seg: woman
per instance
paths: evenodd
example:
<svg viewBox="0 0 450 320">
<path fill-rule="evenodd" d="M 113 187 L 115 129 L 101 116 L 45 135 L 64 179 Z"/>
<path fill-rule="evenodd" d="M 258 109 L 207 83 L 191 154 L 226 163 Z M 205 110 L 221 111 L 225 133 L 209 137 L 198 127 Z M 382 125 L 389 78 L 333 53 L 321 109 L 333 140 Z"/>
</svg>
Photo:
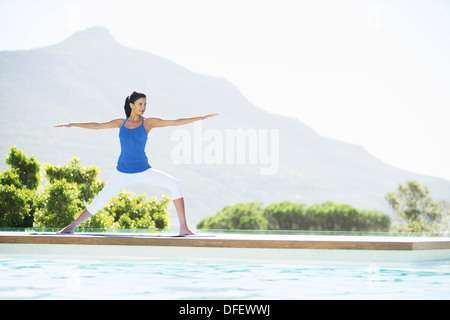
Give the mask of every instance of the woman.
<svg viewBox="0 0 450 320">
<path fill-rule="evenodd" d="M 166 188 L 170 190 L 175 207 L 178 215 L 180 226 L 180 235 L 191 235 L 193 234 L 189 229 L 186 222 L 184 201 L 178 180 L 150 166 L 145 151 L 145 147 L 149 131 L 153 128 L 171 126 L 178 126 L 213 117 L 219 114 L 211 114 L 206 116 L 173 120 L 164 120 L 157 118 L 144 118 L 143 115 L 146 109 L 146 94 L 134 91 L 131 95 L 126 98 L 124 109 L 126 114 L 126 119 L 116 119 L 108 122 L 100 123 L 72 123 L 64 125 L 58 125 L 54 127 L 76 127 L 99 130 L 99 129 L 120 128 L 119 135 L 121 150 L 116 169 L 109 179 L 104 187 L 97 197 L 86 208 L 74 222 L 58 232 L 58 234 L 69 234 L 73 233 L 79 224 L 94 214 L 109 202 L 109 200 L 125 187 L 133 183 L 144 183 L 153 186 Z"/>
</svg>

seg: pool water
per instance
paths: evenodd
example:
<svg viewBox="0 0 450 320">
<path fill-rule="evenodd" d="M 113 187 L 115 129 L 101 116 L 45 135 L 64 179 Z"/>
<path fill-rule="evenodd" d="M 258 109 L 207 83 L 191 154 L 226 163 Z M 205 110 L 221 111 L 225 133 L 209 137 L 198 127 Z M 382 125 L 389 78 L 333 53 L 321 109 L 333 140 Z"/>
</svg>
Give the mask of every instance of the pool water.
<svg viewBox="0 0 450 320">
<path fill-rule="evenodd" d="M 399 267 L 324 265 L 267 264 L 253 261 L 222 261 L 155 258 L 102 258 L 65 256 L 39 256 L 6 254 L 0 256 L 0 299 L 246 299 L 450 299 L 450 262 L 414 265 L 406 265 Z"/>
</svg>

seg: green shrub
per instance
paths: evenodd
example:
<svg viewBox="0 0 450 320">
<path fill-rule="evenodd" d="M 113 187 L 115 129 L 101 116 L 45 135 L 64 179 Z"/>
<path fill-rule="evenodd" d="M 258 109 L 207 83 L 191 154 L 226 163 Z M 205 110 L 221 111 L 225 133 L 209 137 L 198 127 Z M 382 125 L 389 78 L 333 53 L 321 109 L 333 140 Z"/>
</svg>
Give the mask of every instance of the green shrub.
<svg viewBox="0 0 450 320">
<path fill-rule="evenodd" d="M 240 204 L 226 207 L 213 216 L 207 217 L 200 221 L 197 227 L 200 229 L 258 229 L 281 230 L 304 230 L 327 231 L 388 231 L 390 227 L 390 217 L 386 214 L 374 211 L 369 211 L 359 210 L 347 205 L 339 205 L 329 202 L 313 205 L 308 208 L 305 204 L 293 203 L 287 201 L 279 203 L 274 203 L 269 205 L 264 208 L 259 204 Z"/>
<path fill-rule="evenodd" d="M 42 206 L 35 212 L 34 227 L 43 228 L 61 228 L 71 223 L 83 210 L 82 201 L 78 198 L 79 190 L 75 183 L 69 183 L 64 179 L 50 184 L 44 191 L 41 197 Z"/>
<path fill-rule="evenodd" d="M 33 156 L 28 157 L 20 150 L 13 146 L 5 161 L 8 165 L 11 171 L 17 174 L 21 185 L 25 187 L 30 190 L 35 190 L 39 187 L 40 183 L 40 166 L 36 160 Z"/>
<path fill-rule="evenodd" d="M 305 204 L 301 204 L 293 203 L 287 201 L 280 203 L 274 203 L 269 205 L 264 208 L 263 213 L 264 218 L 268 221 L 268 230 L 306 230 L 310 229 L 311 223 L 311 219 L 305 210 L 306 206 Z"/>
<path fill-rule="evenodd" d="M 213 216 L 207 217 L 198 223 L 197 228 L 202 229 L 246 229 L 263 230 L 267 228 L 267 220 L 262 215 L 262 205 L 259 203 L 240 204 L 242 203 L 231 206 L 227 206 Z"/>
<path fill-rule="evenodd" d="M 38 188 L 40 180 L 40 166 L 37 162 L 34 157 L 28 157 L 14 146 L 7 156 L 6 161 L 8 169 L 0 173 L 1 200 L 0 207 L 0 227 L 31 227 L 33 224 L 34 214 L 39 203 L 39 194 L 36 192 Z"/>
<path fill-rule="evenodd" d="M 22 189 L 24 187 L 23 186 L 19 178 L 19 175 L 15 172 L 9 170 L 5 170 L 7 171 L 0 172 L 0 185 L 14 186 L 14 187 L 18 189 Z"/>
<path fill-rule="evenodd" d="M 81 223 L 78 228 L 81 229 L 117 229 L 119 228 L 117 223 L 115 222 L 114 217 L 104 210 L 99 210 L 99 211 L 88 219 Z"/>
<path fill-rule="evenodd" d="M 390 227 L 390 217 L 386 214 L 375 211 L 358 210 L 348 205 L 339 204 L 335 204 L 331 202 L 325 202 L 325 203 L 313 205 L 307 208 L 308 214 L 313 217 L 314 223 L 310 226 L 309 230 L 328 231 L 388 231 Z"/>
<path fill-rule="evenodd" d="M 13 185 L 0 185 L 0 227 L 32 227 L 34 210 L 32 210 L 33 203 L 32 196 L 29 190 L 25 190 L 17 188 Z"/>
<path fill-rule="evenodd" d="M 105 182 L 98 179 L 99 171 L 98 167 L 82 167 L 78 158 L 75 157 L 69 161 L 67 165 L 61 166 L 57 166 L 50 164 L 46 164 L 45 169 L 45 176 L 50 184 L 58 181 L 65 180 L 70 183 L 75 183 L 79 189 L 78 198 L 86 205 L 97 195 L 104 186 Z"/>
<path fill-rule="evenodd" d="M 167 196 L 163 195 L 162 199 L 158 200 L 154 197 L 148 200 L 146 195 L 136 195 L 132 192 L 122 191 L 110 201 L 109 204 L 99 211 L 94 217 L 99 214 L 101 214 L 113 218 L 115 227 L 123 229 L 166 229 L 168 226 L 168 219 L 167 215 L 170 204 L 170 200 Z"/>
<path fill-rule="evenodd" d="M 58 166 L 50 164 L 46 164 L 45 169 L 45 175 L 48 185 L 42 196 L 43 200 L 43 208 L 36 217 L 34 226 L 44 228 L 61 228 L 72 222 L 76 218 L 101 190 L 106 182 L 98 180 L 99 169 L 95 167 L 82 167 L 78 158 L 76 157 L 69 161 L 67 165 Z M 106 212 L 99 212 L 78 226 L 81 228 L 94 228 L 107 229 L 116 227 L 114 217 L 109 216 Z"/>
<path fill-rule="evenodd" d="M 378 232 L 386 232 L 390 231 L 391 224 L 391 220 L 390 216 L 382 212 L 376 211 L 364 211 L 364 213 L 367 217 L 366 221 L 368 221 L 367 226 L 368 227 L 364 226 L 368 230 Z"/>
</svg>

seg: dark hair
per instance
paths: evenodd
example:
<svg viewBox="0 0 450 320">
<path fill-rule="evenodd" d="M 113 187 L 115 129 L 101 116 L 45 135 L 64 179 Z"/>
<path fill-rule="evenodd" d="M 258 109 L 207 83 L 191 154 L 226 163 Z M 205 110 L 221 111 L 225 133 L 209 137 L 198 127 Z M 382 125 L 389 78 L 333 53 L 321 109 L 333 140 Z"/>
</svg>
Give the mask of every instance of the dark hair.
<svg viewBox="0 0 450 320">
<path fill-rule="evenodd" d="M 133 93 L 131 94 L 126 98 L 124 108 L 127 119 L 131 114 L 131 108 L 129 104 L 132 103 L 134 104 L 136 100 L 140 99 L 141 98 L 146 98 L 146 96 L 145 94 L 141 92 L 133 91 Z"/>
</svg>

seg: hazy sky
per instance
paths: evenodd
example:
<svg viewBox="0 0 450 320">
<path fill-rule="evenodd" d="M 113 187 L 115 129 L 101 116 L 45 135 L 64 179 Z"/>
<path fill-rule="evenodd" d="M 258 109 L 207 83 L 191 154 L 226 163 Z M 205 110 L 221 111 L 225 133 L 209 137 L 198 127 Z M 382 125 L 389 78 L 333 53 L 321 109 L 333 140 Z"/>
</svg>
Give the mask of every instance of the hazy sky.
<svg viewBox="0 0 450 320">
<path fill-rule="evenodd" d="M 310 126 L 321 135 L 361 145 L 378 158 L 399 168 L 450 179 L 450 89 L 450 2 L 433 0 L 306 0 L 130 0 L 126 1 L 0 0 L 0 50 L 30 49 L 59 42 L 79 30 L 96 25 L 107 27 L 115 38 L 124 45 L 144 50 L 164 57 L 202 74 L 220 76 L 235 84 L 250 101 L 266 110 L 291 116 Z"/>
</svg>

